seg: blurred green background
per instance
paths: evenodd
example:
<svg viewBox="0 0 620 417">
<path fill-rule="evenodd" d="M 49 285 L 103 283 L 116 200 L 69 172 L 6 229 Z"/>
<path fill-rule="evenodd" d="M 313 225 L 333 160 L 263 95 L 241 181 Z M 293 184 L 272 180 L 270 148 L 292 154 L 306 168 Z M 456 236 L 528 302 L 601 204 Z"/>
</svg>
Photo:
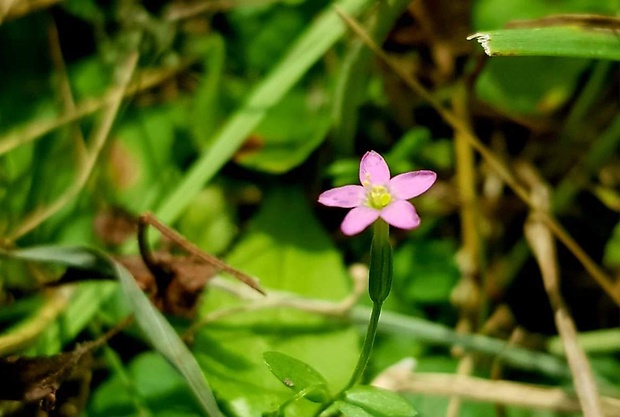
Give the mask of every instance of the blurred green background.
<svg viewBox="0 0 620 417">
<path fill-rule="evenodd" d="M 64 0 L 0 2 L 0 239 L 4 255 L 0 263 L 0 355 L 53 355 L 99 336 L 137 306 L 118 283 L 82 272 L 77 283 L 49 286 L 66 271 L 58 265 L 12 259 L 10 250 L 41 245 L 94 247 L 116 257 L 136 257 L 135 218 L 148 210 L 206 252 L 255 277 L 267 291 L 286 291 L 307 300 L 340 301 L 353 291 L 352 275 L 367 263 L 370 231 L 348 239 L 338 229 L 346 211 L 318 206 L 317 195 L 325 189 L 358 182 L 359 158 L 371 148 L 383 154 L 394 174 L 423 168 L 438 172 L 437 185 L 414 202 L 423 224 L 413 232 L 393 230 L 394 284 L 366 383 L 403 358 L 416 358 L 416 373 L 453 375 L 458 371 L 472 376 L 557 387 L 574 394 L 573 381 L 564 358 L 540 272 L 522 233 L 530 208 L 507 182 L 502 169 L 528 190 L 536 183 L 549 186 L 551 213 L 606 276 L 616 296 L 620 287 L 620 143 L 618 43 L 618 0 L 506 1 L 235 0 Z M 267 369 L 261 353 L 278 350 L 311 364 L 336 391 L 346 383 L 358 357 L 368 297 L 362 293 L 352 314 L 317 314 L 294 307 L 261 308 L 218 285 L 201 292 L 205 279 L 190 274 L 188 286 L 199 301 L 181 315 L 166 315 L 180 336 L 201 322 L 189 346 L 224 415 L 246 417 L 274 410 L 292 395 Z M 205 415 L 183 376 L 150 346 L 167 332 L 132 326 L 99 351 L 57 392 L 57 406 L 49 416 Z M 562 292 L 594 371 L 601 395 L 620 400 L 620 316 L 617 305 L 561 242 L 556 245 Z M 580 33 L 600 30 L 608 48 L 595 59 L 588 58 L 596 44 L 570 43 L 554 56 L 486 57 L 477 42 L 465 40 L 472 33 L 505 29 L 511 25 L 528 28 L 566 24 Z M 404 389 L 403 395 L 424 416 L 531 416 L 582 415 L 561 411 L 558 403 L 542 410 L 526 403 L 514 405 L 450 397 L 445 390 Z M 471 130 L 501 166 L 475 152 L 431 102 L 429 97 Z M 375 56 L 335 11 L 354 17 L 385 52 L 400 73 Z M 0 402 L 0 415 L 46 415 L 34 404 Z M 290 416 L 310 416 L 316 406 L 304 399 L 285 409 Z M 166 253 L 178 254 L 178 250 L 152 233 L 151 242 Z M 409 88 L 403 74 L 425 89 L 426 97 Z M 534 35 L 526 42 L 558 42 Z M 522 360 L 520 346 L 537 355 Z M 467 336 L 484 335 L 476 344 Z"/>
</svg>

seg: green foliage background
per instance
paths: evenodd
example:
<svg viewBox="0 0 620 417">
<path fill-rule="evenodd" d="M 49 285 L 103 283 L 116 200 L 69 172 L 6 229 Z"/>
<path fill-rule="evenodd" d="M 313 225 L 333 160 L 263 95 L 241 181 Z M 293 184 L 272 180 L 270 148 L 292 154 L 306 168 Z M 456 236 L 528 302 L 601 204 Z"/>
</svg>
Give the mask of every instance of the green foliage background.
<svg viewBox="0 0 620 417">
<path fill-rule="evenodd" d="M 132 1 L 65 0 L 0 9 L 0 262 L 0 355 L 52 355 L 95 337 L 133 311 L 139 322 L 97 353 L 88 373 L 94 377 L 83 396 L 61 400 L 75 407 L 75 415 L 59 406 L 54 415 L 117 416 L 168 416 L 203 415 L 209 386 L 223 415 L 245 417 L 274 411 L 294 394 L 269 371 L 262 353 L 276 350 L 306 363 L 320 373 L 334 393 L 346 383 L 357 361 L 366 295 L 361 296 L 353 315 L 323 315 L 288 307 L 247 309 L 248 301 L 222 287 L 208 285 L 192 320 L 158 314 L 123 271 L 114 274 L 120 281 L 92 280 L 108 257 L 137 254 L 133 231 L 119 240 L 111 238 L 114 228 L 104 221 L 119 212 L 135 216 L 149 210 L 208 253 L 257 278 L 268 291 L 281 291 L 309 300 L 343 301 L 352 291 L 352 268 L 368 262 L 369 232 L 347 239 L 337 229 L 345 212 L 317 206 L 316 198 L 323 189 L 357 182 L 359 158 L 369 149 L 382 152 L 394 173 L 430 168 L 440 174 L 436 187 L 415 201 L 423 225 L 413 232 L 392 231 L 395 253 L 394 289 L 386 305 L 385 328 L 378 341 L 365 383 L 402 358 L 415 357 L 418 373 L 456 373 L 461 356 L 457 344 L 475 353 L 474 375 L 573 389 L 563 355 L 550 347 L 559 342 L 538 271 L 520 234 L 528 209 L 482 159 L 472 156 L 480 258 L 475 260 L 477 288 L 468 287 L 461 190 L 453 129 L 369 51 L 335 11 L 354 17 L 391 56 L 446 107 L 467 107 L 460 114 L 509 170 L 518 172 L 520 163 L 529 163 L 551 187 L 553 212 L 590 256 L 617 280 L 620 266 L 620 175 L 617 54 L 595 60 L 583 58 L 587 45 L 570 45 L 555 56 L 499 57 L 485 59 L 477 43 L 464 40 L 471 33 L 500 30 L 511 21 L 572 13 L 614 16 L 619 9 L 617 0 L 505 1 L 438 2 L 346 0 L 334 1 Z M 564 292 L 603 393 L 618 398 L 618 309 L 568 252 L 558 250 Z M 458 416 L 556 416 L 558 412 L 463 401 Z M 402 394 L 424 416 L 446 415 L 450 398 L 416 393 Z M 194 324 L 228 309 L 232 312 L 198 329 L 186 353 L 179 338 Z M 69 265 L 84 270 L 79 283 L 47 288 Z M 310 416 L 318 406 L 302 398 L 286 408 L 286 416 Z M 502 329 L 484 330 L 491 316 L 505 307 L 515 314 Z M 0 415 L 33 415 L 35 407 L 0 403 Z M 523 329 L 531 358 L 518 346 L 493 344 L 508 338 Z M 352 407 L 353 399 L 339 408 L 346 415 L 383 415 L 389 411 Z M 476 344 L 460 334 L 459 320 L 469 318 L 475 325 L 464 333 L 484 333 Z M 64 245 L 97 248 L 97 252 L 64 252 Z M 27 253 L 10 251 L 43 245 L 49 249 Z M 201 371 L 208 382 L 191 382 Z M 503 372 L 497 358 L 505 351 Z"/>
</svg>

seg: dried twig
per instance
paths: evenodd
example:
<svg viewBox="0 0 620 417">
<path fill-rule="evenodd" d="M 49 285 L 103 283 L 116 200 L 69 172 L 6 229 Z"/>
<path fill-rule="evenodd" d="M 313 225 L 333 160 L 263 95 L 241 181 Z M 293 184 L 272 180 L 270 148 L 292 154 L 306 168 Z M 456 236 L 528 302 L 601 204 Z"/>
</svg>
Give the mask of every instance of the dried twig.
<svg viewBox="0 0 620 417">
<path fill-rule="evenodd" d="M 537 206 L 537 210 L 533 210 L 525 225 L 525 235 L 540 269 L 545 288 L 554 314 L 555 323 L 563 343 L 569 365 L 571 369 L 576 392 L 585 417 L 602 417 L 603 413 L 598 391 L 588 359 L 577 341 L 577 331 L 569 311 L 560 292 L 559 271 L 554 239 L 546 224 L 541 220 L 539 214 L 548 211 L 550 207 L 549 189 L 534 175 L 533 169 L 529 169 L 529 178 L 532 183 L 532 199 Z"/>
<path fill-rule="evenodd" d="M 400 392 L 442 396 L 458 396 L 464 399 L 530 408 L 552 410 L 560 412 L 580 412 L 581 408 L 578 399 L 561 389 L 507 381 L 491 381 L 476 377 L 437 373 L 412 373 L 413 364 L 412 360 L 405 360 L 387 369 L 376 378 L 372 385 Z M 609 397 L 601 397 L 603 416 L 612 417 L 620 415 L 620 399 Z"/>
<path fill-rule="evenodd" d="M 339 302 L 335 302 L 320 300 L 306 299 L 294 294 L 272 291 L 265 297 L 258 298 L 256 294 L 227 281 L 217 278 L 211 279 L 210 286 L 230 293 L 247 301 L 242 305 L 214 311 L 204 316 L 193 324 L 184 335 L 184 339 L 192 339 L 197 331 L 212 322 L 240 313 L 279 308 L 292 308 L 296 310 L 319 314 L 325 316 L 342 318 L 353 308 L 359 299 L 367 291 L 367 266 L 351 267 L 351 275 L 353 279 L 353 291 L 346 297 Z"/>
<path fill-rule="evenodd" d="M 149 225 L 154 227 L 166 237 L 193 256 L 198 259 L 220 270 L 229 274 L 261 294 L 266 294 L 255 279 L 227 264 L 218 258 L 206 253 L 174 230 L 162 223 L 151 213 L 148 212 L 140 216 L 138 227 L 138 241 L 142 258 L 153 274 L 157 277 L 158 269 L 156 261 L 153 259 L 147 246 L 146 230 Z"/>
</svg>

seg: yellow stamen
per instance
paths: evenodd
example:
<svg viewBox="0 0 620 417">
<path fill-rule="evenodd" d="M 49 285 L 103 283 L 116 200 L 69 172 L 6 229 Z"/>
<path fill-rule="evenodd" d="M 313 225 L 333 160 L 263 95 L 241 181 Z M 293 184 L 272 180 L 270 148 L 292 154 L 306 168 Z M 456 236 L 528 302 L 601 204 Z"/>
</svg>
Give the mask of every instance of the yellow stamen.
<svg viewBox="0 0 620 417">
<path fill-rule="evenodd" d="M 367 198 L 366 203 L 369 207 L 380 210 L 389 205 L 392 200 L 392 197 L 385 186 L 379 185 L 373 185 L 367 193 Z"/>
</svg>

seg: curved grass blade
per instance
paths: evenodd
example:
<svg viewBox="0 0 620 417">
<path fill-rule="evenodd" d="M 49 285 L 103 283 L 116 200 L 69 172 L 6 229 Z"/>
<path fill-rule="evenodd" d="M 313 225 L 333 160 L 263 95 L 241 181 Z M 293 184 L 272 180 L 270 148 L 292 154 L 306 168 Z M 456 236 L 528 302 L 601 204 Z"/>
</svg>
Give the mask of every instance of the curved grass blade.
<svg viewBox="0 0 620 417">
<path fill-rule="evenodd" d="M 222 417 L 213 394 L 198 364 L 192 354 L 165 318 L 154 307 L 138 286 L 132 275 L 121 265 L 108 256 L 94 249 L 84 247 L 40 246 L 16 251 L 1 251 L 0 256 L 32 261 L 54 263 L 83 270 L 95 272 L 99 276 L 103 275 L 114 277 L 120 282 L 129 304 L 135 315 L 136 320 L 146 338 L 157 351 L 173 364 L 183 376 L 201 406 L 209 417 Z"/>
<path fill-rule="evenodd" d="M 245 102 L 228 120 L 219 133 L 214 137 L 212 146 L 206 149 L 190 169 L 175 191 L 168 196 L 155 212 L 157 217 L 165 223 L 173 223 L 202 188 L 232 156 L 252 132 L 265 117 L 269 109 L 279 102 L 293 86 L 345 32 L 345 25 L 331 7 L 310 25 L 291 47 L 281 61 L 276 64 L 264 80 L 250 93 Z M 349 14 L 355 15 L 371 2 L 370 0 L 341 0 L 335 3 Z"/>
</svg>

